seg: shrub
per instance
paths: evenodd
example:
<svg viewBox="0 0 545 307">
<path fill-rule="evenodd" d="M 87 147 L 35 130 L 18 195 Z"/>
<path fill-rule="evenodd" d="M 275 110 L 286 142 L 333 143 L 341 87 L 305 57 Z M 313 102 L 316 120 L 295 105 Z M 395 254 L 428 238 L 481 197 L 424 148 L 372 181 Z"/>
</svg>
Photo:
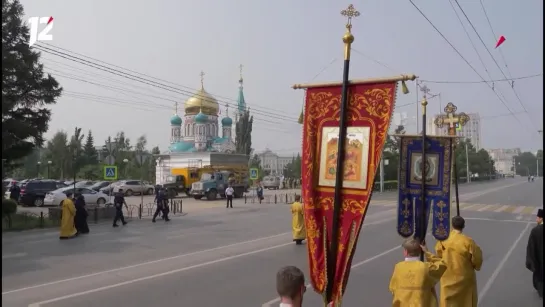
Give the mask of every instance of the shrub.
<svg viewBox="0 0 545 307">
<path fill-rule="evenodd" d="M 17 209 L 17 202 L 11 199 L 3 199 L 2 202 L 2 216 L 10 216 L 16 213 Z"/>
<path fill-rule="evenodd" d="M 398 185 L 397 180 L 391 180 L 389 181 L 384 181 L 384 190 L 387 191 L 392 191 L 397 189 L 398 187 Z M 375 182 L 373 190 L 377 192 L 380 192 L 380 182 Z"/>
</svg>

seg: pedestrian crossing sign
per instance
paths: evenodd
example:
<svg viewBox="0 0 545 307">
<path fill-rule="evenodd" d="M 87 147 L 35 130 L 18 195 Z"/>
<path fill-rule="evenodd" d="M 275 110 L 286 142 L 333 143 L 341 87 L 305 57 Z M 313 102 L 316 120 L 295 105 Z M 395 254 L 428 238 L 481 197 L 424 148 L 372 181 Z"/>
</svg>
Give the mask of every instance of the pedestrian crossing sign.
<svg viewBox="0 0 545 307">
<path fill-rule="evenodd" d="M 258 179 L 258 169 L 256 168 L 251 168 L 250 171 L 250 178 L 251 180 L 255 180 Z"/>
<path fill-rule="evenodd" d="M 117 170 L 117 166 L 113 166 L 109 165 L 108 166 L 104 166 L 103 170 L 104 180 L 117 180 L 118 174 Z"/>
</svg>

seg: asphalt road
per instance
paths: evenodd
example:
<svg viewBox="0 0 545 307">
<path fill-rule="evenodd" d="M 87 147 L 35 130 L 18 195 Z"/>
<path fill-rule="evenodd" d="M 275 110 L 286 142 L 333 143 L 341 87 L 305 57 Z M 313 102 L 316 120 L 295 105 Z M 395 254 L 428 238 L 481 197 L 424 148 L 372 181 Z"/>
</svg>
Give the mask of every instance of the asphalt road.
<svg viewBox="0 0 545 307">
<path fill-rule="evenodd" d="M 244 204 L 239 200 L 233 209 L 217 207 L 175 218 L 169 223 L 160 222 L 153 224 L 148 220 L 136 220 L 124 227 L 113 229 L 105 225 L 92 225 L 90 235 L 66 241 L 59 241 L 57 231 L 14 233 L 4 234 L 2 244 L 2 303 L 11 307 L 31 307 L 152 306 L 277 306 L 274 282 L 275 274 L 280 266 L 296 265 L 308 273 L 306 247 L 294 245 L 291 241 L 290 214 L 287 204 Z M 484 266 L 478 275 L 480 306 L 542 306 L 531 286 L 531 273 L 525 269 L 525 251 L 527 238 L 535 218 L 531 214 L 543 205 L 543 182 L 528 183 L 522 179 L 507 179 L 498 182 L 461 186 L 461 200 L 467 203 L 468 210 L 461 209 L 468 222 L 467 232 L 484 250 Z M 344 306 L 389 306 L 392 297 L 388 292 L 388 283 L 394 264 L 402 259 L 401 242 L 395 231 L 395 193 L 374 195 L 359 242 L 345 298 Z M 320 297 L 312 291 L 308 291 L 305 298 L 305 306 L 320 306 Z M 497 208 L 515 208 L 509 212 Z"/>
</svg>

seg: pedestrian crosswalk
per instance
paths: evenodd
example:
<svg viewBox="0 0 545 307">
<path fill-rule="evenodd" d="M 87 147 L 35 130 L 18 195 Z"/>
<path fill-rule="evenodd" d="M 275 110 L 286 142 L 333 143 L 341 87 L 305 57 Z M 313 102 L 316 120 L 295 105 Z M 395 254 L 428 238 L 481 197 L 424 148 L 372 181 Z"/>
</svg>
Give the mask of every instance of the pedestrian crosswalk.
<svg viewBox="0 0 545 307">
<path fill-rule="evenodd" d="M 469 203 L 462 202 L 460 205 L 460 210 L 463 211 L 489 212 L 502 213 L 508 213 L 516 215 L 536 215 L 540 207 L 531 206 L 527 206 L 519 204 L 487 204 Z M 385 206 L 394 207 L 398 204 L 396 200 L 372 200 L 370 206 Z M 452 208 L 455 209 L 454 205 Z"/>
</svg>

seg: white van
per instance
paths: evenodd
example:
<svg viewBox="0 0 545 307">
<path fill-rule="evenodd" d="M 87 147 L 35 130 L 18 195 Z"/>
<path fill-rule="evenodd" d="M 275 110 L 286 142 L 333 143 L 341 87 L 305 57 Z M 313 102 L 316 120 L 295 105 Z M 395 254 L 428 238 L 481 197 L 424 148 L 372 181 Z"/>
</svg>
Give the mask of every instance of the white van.
<svg viewBox="0 0 545 307">
<path fill-rule="evenodd" d="M 280 188 L 280 177 L 276 176 L 265 176 L 262 181 L 263 188 L 268 189 L 272 189 L 276 190 Z"/>
</svg>

